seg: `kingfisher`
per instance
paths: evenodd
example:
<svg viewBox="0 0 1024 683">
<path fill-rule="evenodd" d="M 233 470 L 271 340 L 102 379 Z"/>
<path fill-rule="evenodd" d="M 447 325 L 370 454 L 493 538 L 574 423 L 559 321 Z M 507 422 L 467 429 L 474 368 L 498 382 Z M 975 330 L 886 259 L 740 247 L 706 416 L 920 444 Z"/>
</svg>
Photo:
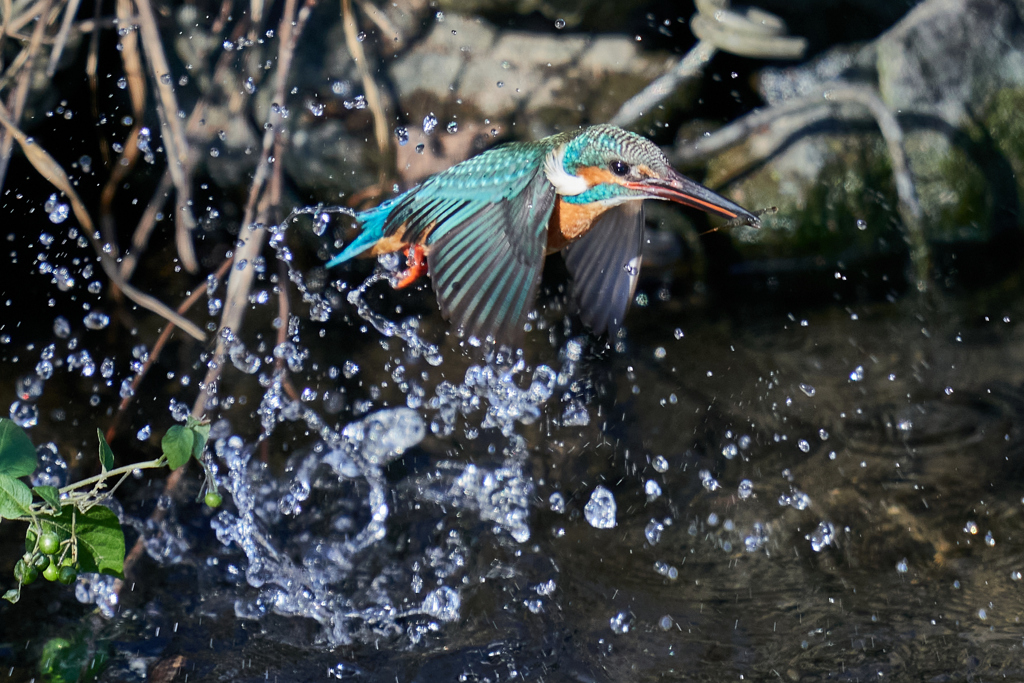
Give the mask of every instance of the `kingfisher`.
<svg viewBox="0 0 1024 683">
<path fill-rule="evenodd" d="M 758 228 L 758 216 L 677 172 L 657 145 L 640 135 L 604 124 L 550 136 L 535 142 L 513 142 L 498 146 L 449 168 L 386 202 L 355 215 L 362 229 L 357 238 L 327 264 L 329 268 L 355 258 L 406 251 L 407 267 L 393 282 L 394 288 L 405 288 L 428 272 L 442 313 L 464 335 L 500 343 L 515 343 L 521 336 L 538 289 L 545 256 L 561 251 L 572 280 L 571 292 L 582 320 L 596 335 L 617 333 L 632 299 L 638 278 L 644 238 L 643 200 L 668 200 Z"/>
</svg>

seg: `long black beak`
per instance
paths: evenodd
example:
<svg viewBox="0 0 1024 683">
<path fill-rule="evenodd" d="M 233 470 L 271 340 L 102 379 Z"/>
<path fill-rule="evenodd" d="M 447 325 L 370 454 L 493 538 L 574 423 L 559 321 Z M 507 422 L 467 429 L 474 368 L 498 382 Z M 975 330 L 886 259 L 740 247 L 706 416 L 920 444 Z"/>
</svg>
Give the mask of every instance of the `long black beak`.
<svg viewBox="0 0 1024 683">
<path fill-rule="evenodd" d="M 643 191 L 652 197 L 682 204 L 756 228 L 760 228 L 760 220 L 758 216 L 703 186 L 689 179 L 672 169 L 667 178 L 652 178 L 634 183 L 628 183 L 627 187 Z"/>
</svg>

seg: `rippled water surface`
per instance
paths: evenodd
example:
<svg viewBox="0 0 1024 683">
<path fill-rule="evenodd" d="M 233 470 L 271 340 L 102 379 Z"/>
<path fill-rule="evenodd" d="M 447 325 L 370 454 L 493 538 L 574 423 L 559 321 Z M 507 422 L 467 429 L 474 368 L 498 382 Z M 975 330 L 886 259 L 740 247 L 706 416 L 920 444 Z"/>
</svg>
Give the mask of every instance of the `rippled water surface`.
<svg viewBox="0 0 1024 683">
<path fill-rule="evenodd" d="M 381 282 L 355 292 L 341 281 L 317 291 L 295 274 L 309 305 L 290 321 L 287 340 L 240 338 L 219 391 L 211 442 L 227 505 L 215 513 L 193 502 L 201 481 L 193 470 L 174 494 L 161 496 L 162 481 L 141 479 L 119 496 L 129 544 L 142 535 L 146 551 L 124 586 L 86 575 L 74 590 L 33 586 L 18 605 L 1 607 L 0 654 L 12 680 L 32 679 L 46 637 L 76 638 L 110 657 L 100 680 L 175 680 L 622 681 L 758 679 L 927 680 L 1021 677 L 1024 492 L 1021 475 L 1024 364 L 1019 306 L 976 295 L 934 295 L 789 313 L 767 309 L 717 313 L 663 293 L 631 313 L 627 335 L 612 348 L 584 334 L 556 296 L 548 296 L 522 356 L 494 355 L 450 339 L 427 290 L 394 294 Z M 24 397 L 11 410 L 39 410 L 30 433 L 52 465 L 85 447 L 97 419 L 109 420 L 143 339 L 115 340 L 91 317 L 6 343 L 6 364 Z M 114 451 L 142 459 L 196 391 L 185 376 L 201 374 L 187 343 L 157 366 L 143 399 L 124 418 Z M 18 556 L 17 541 L 5 535 L 4 568 Z M 32 380 L 47 357 L 54 366 L 46 382 Z"/>
</svg>

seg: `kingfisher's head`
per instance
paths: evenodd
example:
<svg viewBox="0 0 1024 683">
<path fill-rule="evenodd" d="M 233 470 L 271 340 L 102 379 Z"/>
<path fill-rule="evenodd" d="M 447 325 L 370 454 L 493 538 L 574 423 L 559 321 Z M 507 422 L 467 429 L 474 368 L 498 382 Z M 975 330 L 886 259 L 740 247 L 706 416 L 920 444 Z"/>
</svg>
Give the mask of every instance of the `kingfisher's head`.
<svg viewBox="0 0 1024 683">
<path fill-rule="evenodd" d="M 597 202 L 613 205 L 635 200 L 654 199 L 673 201 L 730 219 L 741 219 L 756 227 L 759 223 L 758 218 L 747 210 L 685 177 L 673 168 L 660 148 L 646 138 L 611 125 L 604 124 L 589 127 L 553 151 L 544 167 L 547 176 L 565 201 L 582 204 Z"/>
</svg>

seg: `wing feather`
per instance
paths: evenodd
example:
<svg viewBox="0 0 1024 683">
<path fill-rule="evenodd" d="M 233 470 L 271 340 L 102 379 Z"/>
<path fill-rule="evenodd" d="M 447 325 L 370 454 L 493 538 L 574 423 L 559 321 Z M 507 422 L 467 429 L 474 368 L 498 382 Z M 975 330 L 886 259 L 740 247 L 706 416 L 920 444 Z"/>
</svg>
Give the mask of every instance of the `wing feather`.
<svg viewBox="0 0 1024 683">
<path fill-rule="evenodd" d="M 637 201 L 622 204 L 605 211 L 586 234 L 563 250 L 565 261 L 573 279 L 572 292 L 583 322 L 599 335 L 606 331 L 613 337 L 622 325 L 633 296 L 638 278 L 643 242 L 644 224 L 643 203 Z"/>
<path fill-rule="evenodd" d="M 466 206 L 444 225 L 439 224 L 429 238 L 428 262 L 434 288 L 444 315 L 449 318 L 467 335 L 514 343 L 521 337 L 526 315 L 535 296 L 541 274 L 547 235 L 547 224 L 556 199 L 554 189 L 541 173 L 535 172 L 534 176 L 518 195 L 491 202 L 466 202 Z"/>
</svg>

